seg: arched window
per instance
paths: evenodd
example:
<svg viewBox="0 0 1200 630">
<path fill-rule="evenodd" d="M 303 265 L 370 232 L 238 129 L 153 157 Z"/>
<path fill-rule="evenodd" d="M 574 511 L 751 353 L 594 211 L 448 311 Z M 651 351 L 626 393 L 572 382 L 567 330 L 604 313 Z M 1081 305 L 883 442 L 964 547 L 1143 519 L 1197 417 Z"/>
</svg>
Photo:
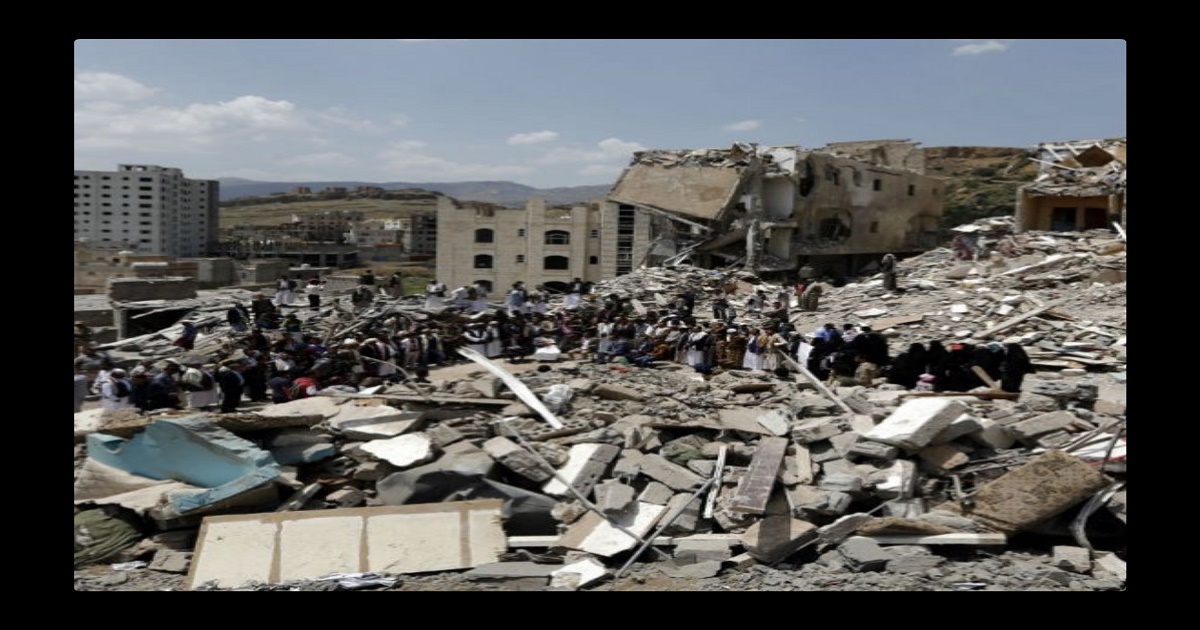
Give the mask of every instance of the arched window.
<svg viewBox="0 0 1200 630">
<path fill-rule="evenodd" d="M 493 267 L 493 256 L 484 254 L 474 256 L 474 268 L 479 269 L 489 269 Z"/>
<path fill-rule="evenodd" d="M 492 229 L 483 228 L 475 230 L 475 243 L 494 243 L 494 232 Z"/>
<path fill-rule="evenodd" d="M 570 233 L 562 230 L 550 230 L 545 232 L 545 244 L 550 245 L 565 245 L 570 244 Z"/>
<path fill-rule="evenodd" d="M 569 269 L 569 258 L 564 256 L 547 256 L 544 258 L 543 267 L 546 270 L 565 270 Z"/>
</svg>

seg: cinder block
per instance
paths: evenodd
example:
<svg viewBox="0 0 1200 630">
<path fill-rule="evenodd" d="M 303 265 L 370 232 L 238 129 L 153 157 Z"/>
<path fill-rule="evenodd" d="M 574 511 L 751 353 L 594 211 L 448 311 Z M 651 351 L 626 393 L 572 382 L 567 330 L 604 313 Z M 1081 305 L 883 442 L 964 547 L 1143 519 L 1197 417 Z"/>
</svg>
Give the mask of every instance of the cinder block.
<svg viewBox="0 0 1200 630">
<path fill-rule="evenodd" d="M 548 495 L 561 497 L 571 495 L 570 486 L 583 496 L 587 496 L 594 486 L 605 474 L 610 464 L 621 451 L 617 446 L 607 444 L 585 443 L 572 446 L 570 450 L 567 463 L 557 471 L 558 477 L 565 480 L 566 484 L 557 478 L 551 479 L 544 484 L 543 492 Z"/>
<path fill-rule="evenodd" d="M 502 436 L 496 436 L 483 443 L 482 448 L 492 458 L 506 468 L 519 475 L 531 481 L 540 483 L 551 479 L 553 473 L 540 463 L 534 456 L 514 442 Z"/>
<path fill-rule="evenodd" d="M 677 563 L 681 565 L 712 561 L 722 562 L 731 558 L 731 550 L 727 541 L 717 540 L 689 540 L 685 538 L 676 541 L 673 556 Z"/>
<path fill-rule="evenodd" d="M 630 481 L 634 480 L 638 475 L 641 469 L 641 463 L 645 456 L 642 451 L 632 448 L 627 448 L 622 450 L 617 460 L 612 469 L 611 474 L 614 478 Z"/>
<path fill-rule="evenodd" d="M 635 502 L 635 492 L 633 488 L 615 480 L 610 479 L 596 485 L 594 489 L 596 498 L 595 503 L 605 514 L 618 514 L 630 508 Z"/>
<path fill-rule="evenodd" d="M 702 519 L 702 512 L 704 505 L 704 497 L 699 497 L 692 501 L 692 493 L 681 493 L 675 495 L 668 503 L 664 519 L 675 517 L 671 525 L 664 530 L 665 535 L 687 535 L 699 532 Z"/>
<path fill-rule="evenodd" d="M 645 398 L 641 391 L 621 385 L 608 383 L 595 386 L 590 394 L 603 399 L 616 400 L 643 401 Z"/>
<path fill-rule="evenodd" d="M 1010 425 L 1007 428 L 1020 440 L 1028 444 L 1032 443 L 1040 436 L 1057 431 L 1062 431 L 1068 429 L 1077 420 L 1076 416 L 1068 411 L 1062 410 L 1035 416 Z"/>
<path fill-rule="evenodd" d="M 892 460 L 899 456 L 899 448 L 879 442 L 869 441 L 864 440 L 855 442 L 848 450 L 846 455 L 851 457 L 855 456 L 872 459 L 885 460 Z"/>
<path fill-rule="evenodd" d="M 845 432 L 838 417 L 825 417 L 808 419 L 800 422 L 792 428 L 792 436 L 795 441 L 804 444 L 810 444 L 821 440 L 825 440 Z"/>
<path fill-rule="evenodd" d="M 998 450 L 1008 449 L 1014 444 L 1015 440 L 1014 436 L 1008 430 L 1006 426 L 992 420 L 986 419 L 980 419 L 981 429 L 977 432 L 970 434 L 971 440 L 983 446 Z"/>
<path fill-rule="evenodd" d="M 950 423 L 951 424 L 941 431 L 931 441 L 931 445 L 944 444 L 982 429 L 982 424 L 979 418 L 977 418 L 969 413 L 964 413 Z"/>
<path fill-rule="evenodd" d="M 872 440 L 914 451 L 929 444 L 935 436 L 947 427 L 956 419 L 968 411 L 967 405 L 951 398 L 931 397 L 908 399 L 882 422 L 864 435 L 866 439 Z"/>
</svg>

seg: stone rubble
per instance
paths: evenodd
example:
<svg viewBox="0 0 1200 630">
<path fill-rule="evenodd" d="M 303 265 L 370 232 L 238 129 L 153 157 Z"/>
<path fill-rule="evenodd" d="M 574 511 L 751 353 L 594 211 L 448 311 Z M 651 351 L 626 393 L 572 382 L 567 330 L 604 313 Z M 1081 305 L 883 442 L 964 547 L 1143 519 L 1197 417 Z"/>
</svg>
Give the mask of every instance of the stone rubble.
<svg viewBox="0 0 1200 630">
<path fill-rule="evenodd" d="M 656 535 L 662 518 L 676 516 L 664 534 L 678 538 L 667 573 L 692 579 L 694 590 L 1115 590 L 1124 586 L 1125 491 L 1091 519 L 1104 522 L 1091 541 L 1072 539 L 1064 517 L 1099 489 L 1125 479 L 1125 243 L 1109 231 L 1010 234 L 1008 220 L 986 218 L 971 231 L 992 235 L 992 246 L 966 261 L 944 247 L 898 262 L 899 292 L 886 292 L 878 275 L 828 289 L 817 312 L 793 311 L 790 320 L 802 334 L 828 322 L 870 325 L 886 337 L 893 353 L 928 340 L 1017 343 L 1027 348 L 1036 370 L 1012 399 L 986 396 L 986 391 L 923 398 L 891 384 L 833 388 L 834 401 L 802 376 L 726 370 L 704 376 L 673 366 L 645 369 L 586 361 L 586 356 L 512 374 L 540 398 L 565 384 L 572 395 L 553 412 L 564 427 L 552 428 L 491 373 L 481 368 L 447 381 L 434 370 L 427 388 L 389 384 L 373 396 L 307 398 L 290 417 L 282 404 L 251 411 L 238 433 L 268 448 L 286 449 L 301 485 L 319 484 L 299 510 L 457 500 L 481 496 L 479 481 L 488 479 L 547 497 L 549 555 L 577 554 L 557 572 L 533 572 L 545 589 L 635 590 L 665 575 L 654 568 L 666 558 L 647 551 L 618 579 L 636 544 L 604 520 L 634 524 L 647 536 Z M 709 313 L 709 299 L 727 293 L 737 311 L 757 288 L 774 295 L 782 287 L 746 273 L 678 266 L 645 269 L 596 285 L 594 292 L 656 304 L 687 288 L 701 289 L 694 312 Z M 968 545 L 887 545 L 871 540 L 872 535 L 963 533 L 1048 534 L 1058 543 L 1004 550 Z M 1089 477 L 1081 487 L 1059 488 L 1070 479 L 1040 477 L 1055 505 L 1033 496 L 1016 517 L 1000 501 L 1035 484 L 1020 473 L 1049 455 L 1060 458 L 1049 468 Z M 107 345 L 119 360 L 177 356 L 168 331 Z M 465 582 L 451 574 L 402 576 L 389 588 L 407 591 Z M 142 559 L 157 559 L 147 570 L 179 572 L 185 555 L 156 543 Z M 385 307 L 385 314 L 425 319 L 456 316 L 425 312 L 412 301 Z M 694 493 L 714 477 L 718 451 L 726 454 L 711 511 L 704 509 L 709 492 Z M 305 426 L 254 428 L 258 418 L 308 417 Z M 105 417 L 91 412 L 76 436 L 108 431 Z M 218 331 L 198 350 L 215 358 L 228 349 Z M 162 533 L 195 532 L 200 519 L 160 525 Z M 688 542 L 688 536 L 735 534 L 734 544 Z M 78 591 L 114 586 L 88 576 L 76 571 Z M 504 589 L 503 579 L 493 577 L 460 590 Z M 752 325 L 766 323 L 751 312 L 737 319 Z M 757 456 L 768 443 L 773 451 L 769 461 Z M 704 160 L 704 155 L 680 155 L 677 160 Z M 85 453 L 76 448 L 76 474 Z M 473 401 L 510 401 L 507 407 Z M 246 588 L 280 590 L 280 585 Z"/>
</svg>

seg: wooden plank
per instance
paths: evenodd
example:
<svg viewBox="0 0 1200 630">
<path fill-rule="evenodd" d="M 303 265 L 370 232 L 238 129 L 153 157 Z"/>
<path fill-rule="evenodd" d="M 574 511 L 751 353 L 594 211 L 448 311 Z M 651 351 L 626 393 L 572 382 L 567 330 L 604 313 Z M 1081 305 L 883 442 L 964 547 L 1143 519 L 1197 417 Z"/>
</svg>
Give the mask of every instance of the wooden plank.
<svg viewBox="0 0 1200 630">
<path fill-rule="evenodd" d="M 736 493 L 730 509 L 753 514 L 764 514 L 789 442 L 787 438 L 773 437 L 761 438 L 746 475 Z"/>
<path fill-rule="evenodd" d="M 1000 391 L 1000 385 L 993 379 L 989 375 L 984 368 L 978 365 L 975 365 L 970 368 L 987 386 L 993 390 Z"/>
<path fill-rule="evenodd" d="M 1007 543 L 1007 535 L 996 533 L 975 534 L 967 533 L 950 533 L 952 534 L 929 535 L 875 535 L 867 537 L 881 544 L 910 545 L 1003 545 Z"/>
</svg>

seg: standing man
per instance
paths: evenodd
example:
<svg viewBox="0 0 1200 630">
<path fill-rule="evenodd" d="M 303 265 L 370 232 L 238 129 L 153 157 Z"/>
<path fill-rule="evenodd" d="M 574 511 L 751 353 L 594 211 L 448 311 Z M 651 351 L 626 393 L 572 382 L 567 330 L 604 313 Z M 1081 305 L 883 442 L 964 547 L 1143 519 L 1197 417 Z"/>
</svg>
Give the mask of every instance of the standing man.
<svg viewBox="0 0 1200 630">
<path fill-rule="evenodd" d="M 311 310 L 317 310 L 320 308 L 321 294 L 324 288 L 323 283 L 318 277 L 314 276 L 309 280 L 304 289 L 308 300 L 308 304 Z"/>
<path fill-rule="evenodd" d="M 446 285 L 435 278 L 430 280 L 425 289 L 426 300 L 425 309 L 430 310 L 441 309 L 444 305 L 444 300 L 446 292 Z"/>
<path fill-rule="evenodd" d="M 388 287 L 391 297 L 396 298 L 404 297 L 405 293 L 402 274 L 400 270 L 396 270 L 391 275 L 388 282 Z"/>
<path fill-rule="evenodd" d="M 881 260 L 881 270 L 883 274 L 883 285 L 885 289 L 890 292 L 894 292 L 897 290 L 896 259 L 892 253 L 886 253 Z"/>
<path fill-rule="evenodd" d="M 375 277 L 372 269 L 366 269 L 360 276 L 357 283 L 361 286 L 365 286 L 372 291 L 376 291 L 376 277 Z"/>
<path fill-rule="evenodd" d="M 216 378 L 220 391 L 220 413 L 230 413 L 236 411 L 245 390 L 245 380 L 241 372 L 248 365 L 239 359 L 228 359 L 222 363 L 216 374 Z"/>
<path fill-rule="evenodd" d="M 277 306 L 291 306 L 294 300 L 294 291 L 296 287 L 295 281 L 285 274 L 281 276 L 277 282 L 277 288 L 273 303 Z"/>
</svg>

